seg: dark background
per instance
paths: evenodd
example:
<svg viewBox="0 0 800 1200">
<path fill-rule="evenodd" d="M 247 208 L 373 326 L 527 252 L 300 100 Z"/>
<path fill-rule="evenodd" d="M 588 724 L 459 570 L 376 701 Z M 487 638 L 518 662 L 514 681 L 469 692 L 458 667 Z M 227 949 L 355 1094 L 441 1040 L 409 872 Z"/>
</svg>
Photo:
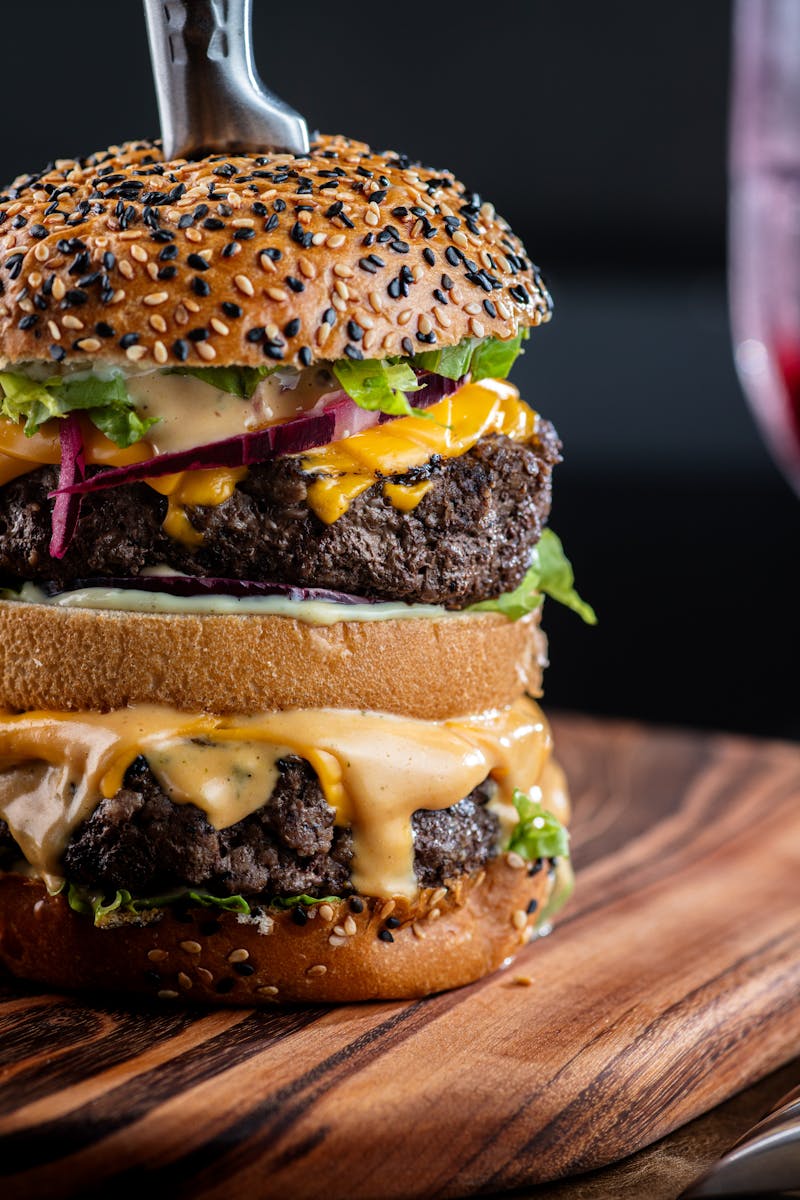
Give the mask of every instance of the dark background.
<svg viewBox="0 0 800 1200">
<path fill-rule="evenodd" d="M 333 5 L 324 0 L 282 5 L 254 0 L 258 68 L 271 87 L 305 113 L 311 126 L 352 135 L 453 169 L 508 217 L 546 272 L 556 300 L 555 321 L 534 334 L 514 377 L 528 400 L 556 423 L 565 443 L 552 520 L 576 566 L 579 585 L 602 617 L 595 631 L 548 604 L 552 666 L 548 678 L 548 704 L 598 712 L 791 736 L 800 734 L 800 706 L 793 680 L 797 659 L 797 554 L 800 507 L 763 450 L 732 371 L 725 298 L 725 172 L 730 6 L 725 0 L 608 0 L 505 0 L 493 24 L 487 4 Z M 45 162 L 158 131 L 143 18 L 138 0 L 84 0 L 77 6 L 43 1 L 4 8 L 3 103 L 0 174 L 5 179 Z"/>
</svg>

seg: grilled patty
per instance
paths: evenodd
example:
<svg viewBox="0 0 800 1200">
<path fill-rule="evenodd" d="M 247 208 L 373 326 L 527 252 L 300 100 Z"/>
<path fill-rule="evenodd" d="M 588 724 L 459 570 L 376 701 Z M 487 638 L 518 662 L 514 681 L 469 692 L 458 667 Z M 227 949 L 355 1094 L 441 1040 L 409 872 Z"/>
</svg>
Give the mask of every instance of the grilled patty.
<svg viewBox="0 0 800 1200">
<path fill-rule="evenodd" d="M 0 493 L 0 583 L 51 582 L 64 587 L 77 580 L 136 575 L 146 567 L 164 563 L 187 574 L 274 582 L 353 593 L 370 599 L 442 604 L 453 610 L 507 592 L 519 584 L 549 513 L 551 470 L 559 458 L 559 442 L 551 425 L 541 422 L 537 441 L 527 445 L 500 435 L 487 435 L 462 457 L 438 459 L 394 479 L 405 482 L 430 481 L 432 485 L 416 509 L 403 513 L 384 497 L 382 481 L 361 494 L 338 520 L 326 526 L 306 503 L 309 480 L 296 457 L 253 466 L 230 498 L 219 506 L 189 508 L 190 521 L 203 535 L 203 545 L 193 549 L 168 537 L 162 529 L 167 500 L 143 483 L 86 495 L 74 539 L 62 560 L 49 557 L 51 501 L 46 497 L 57 485 L 57 467 L 44 467 L 7 484 Z"/>
<path fill-rule="evenodd" d="M 129 767 L 122 790 L 103 802 L 75 832 L 62 859 L 65 873 L 71 881 L 109 892 L 124 888 L 141 897 L 185 886 L 202 887 L 220 895 L 347 895 L 351 890 L 350 875 L 353 847 L 351 830 L 334 825 L 334 810 L 327 804 L 314 771 L 307 762 L 292 756 L 279 762 L 280 779 L 263 807 L 234 825 L 217 832 L 202 811 L 191 804 L 174 804 L 161 789 L 144 758 L 139 758 Z M 418 810 L 412 821 L 415 850 L 415 871 L 421 886 L 430 887 L 480 868 L 495 853 L 499 829 L 498 819 L 486 806 L 491 787 L 487 781 L 449 810 Z M 0 821 L 0 866 L 10 867 L 18 852 L 4 823 Z"/>
</svg>

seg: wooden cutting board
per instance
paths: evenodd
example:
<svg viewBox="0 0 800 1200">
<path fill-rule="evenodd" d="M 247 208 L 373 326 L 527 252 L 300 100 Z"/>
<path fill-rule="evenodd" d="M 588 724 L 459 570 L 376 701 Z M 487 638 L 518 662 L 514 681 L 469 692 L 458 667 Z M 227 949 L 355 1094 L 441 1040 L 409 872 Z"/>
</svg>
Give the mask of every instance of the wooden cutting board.
<svg viewBox="0 0 800 1200">
<path fill-rule="evenodd" d="M 553 935 L 526 949 L 509 970 L 465 989 L 423 1001 L 295 1010 L 193 1012 L 170 1006 L 129 1011 L 8 985 L 0 998 L 0 1195 L 10 1198 L 149 1194 L 221 1200 L 453 1197 L 500 1190 L 587 1170 L 627 1155 L 694 1117 L 796 1055 L 800 1041 L 800 750 L 791 746 L 562 717 L 555 722 L 558 749 L 571 778 L 575 802 L 574 843 L 579 888 Z"/>
</svg>

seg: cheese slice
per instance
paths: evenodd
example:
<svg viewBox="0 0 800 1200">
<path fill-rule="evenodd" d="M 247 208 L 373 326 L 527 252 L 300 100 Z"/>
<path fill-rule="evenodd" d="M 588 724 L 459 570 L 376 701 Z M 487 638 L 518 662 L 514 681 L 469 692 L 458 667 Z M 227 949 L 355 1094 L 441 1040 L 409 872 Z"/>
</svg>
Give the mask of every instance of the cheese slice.
<svg viewBox="0 0 800 1200">
<path fill-rule="evenodd" d="M 34 872 L 51 884 L 59 880 L 60 860 L 74 830 L 102 801 L 122 788 L 126 771 L 137 755 L 144 754 L 162 787 L 175 803 L 192 803 L 204 811 L 213 827 L 224 830 L 264 805 L 276 782 L 279 760 L 291 753 L 311 763 L 338 825 L 352 827 L 354 843 L 353 884 L 366 895 L 412 897 L 417 891 L 411 818 L 416 810 L 452 807 L 489 776 L 497 783 L 499 801 L 509 804 L 515 787 L 532 793 L 540 785 L 550 752 L 550 733 L 544 717 L 536 703 L 524 697 L 509 708 L 474 717 L 428 722 L 378 713 L 341 710 L 299 710 L 235 717 L 181 713 L 163 706 L 135 706 L 105 714 L 36 712 L 0 718 L 0 812 Z M 565 798 L 555 794 L 559 818 L 565 817 Z"/>
</svg>

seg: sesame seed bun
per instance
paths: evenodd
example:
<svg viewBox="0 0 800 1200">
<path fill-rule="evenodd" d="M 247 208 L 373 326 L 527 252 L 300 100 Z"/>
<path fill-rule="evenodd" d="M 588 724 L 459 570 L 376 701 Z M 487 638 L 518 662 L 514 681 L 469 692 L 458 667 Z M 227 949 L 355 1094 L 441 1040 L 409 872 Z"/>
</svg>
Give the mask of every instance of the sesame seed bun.
<svg viewBox="0 0 800 1200">
<path fill-rule="evenodd" d="M 95 928 L 90 917 L 73 912 L 63 895 L 49 896 L 41 882 L 10 874 L 0 876 L 0 962 L 15 975 L 64 989 L 87 988 L 148 995 L 162 1000 L 251 1006 L 285 1001 L 330 1002 L 419 997 L 472 982 L 498 967 L 531 938 L 537 913 L 542 911 L 552 890 L 552 878 L 545 868 L 532 875 L 517 855 L 501 855 L 477 874 L 454 881 L 451 887 L 423 891 L 416 902 L 359 899 L 308 908 L 309 919 L 301 927 L 291 913 L 268 908 L 253 916 L 195 908 L 185 913 L 169 909 L 143 914 L 144 923 Z"/>
<path fill-rule="evenodd" d="M 41 174 L 20 177 L 0 198 L 0 364 L 42 360 L 85 365 L 97 361 L 145 367 L 282 364 L 300 366 L 345 357 L 380 358 L 413 354 L 486 334 L 505 340 L 550 318 L 550 299 L 538 271 L 507 224 L 449 173 L 422 167 L 393 152 L 375 153 L 367 145 L 341 137 L 319 136 L 303 159 L 284 154 L 215 156 L 195 162 L 163 162 L 158 145 L 136 142 L 77 161 L 59 161 Z"/>
<path fill-rule="evenodd" d="M 206 710 L 222 714 L 323 707 L 373 710 L 427 720 L 468 714 L 509 705 L 525 691 L 539 695 L 547 642 L 539 627 L 539 609 L 515 623 L 498 614 L 484 613 L 452 617 L 339 622 L 325 627 L 283 616 L 137 613 L 63 608 L 40 604 L 0 601 L 0 707 L 18 710 L 40 709 L 105 711 L 139 703 L 170 704 L 183 711 Z"/>
</svg>

